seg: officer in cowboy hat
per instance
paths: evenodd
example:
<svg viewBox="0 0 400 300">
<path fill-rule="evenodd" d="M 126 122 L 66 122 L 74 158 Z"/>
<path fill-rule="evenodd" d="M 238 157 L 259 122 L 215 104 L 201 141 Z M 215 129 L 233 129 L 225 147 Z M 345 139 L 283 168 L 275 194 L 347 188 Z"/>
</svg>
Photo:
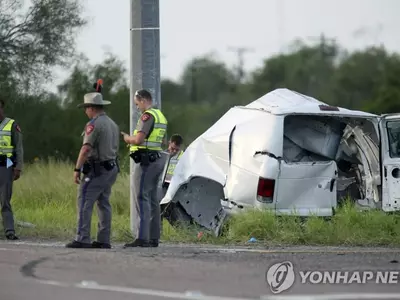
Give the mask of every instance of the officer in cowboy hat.
<svg viewBox="0 0 400 300">
<path fill-rule="evenodd" d="M 83 108 L 90 121 L 86 124 L 83 135 L 83 144 L 80 150 L 73 174 L 74 183 L 79 184 L 78 203 L 78 220 L 77 233 L 75 239 L 70 243 L 65 246 L 69 248 L 111 248 L 110 238 L 111 226 L 111 207 L 109 199 L 112 187 L 116 180 L 119 170 L 117 159 L 119 147 L 119 129 L 115 122 L 105 113 L 103 107 L 112 103 L 104 99 L 101 93 L 102 85 L 102 80 L 98 80 L 94 85 L 96 92 L 89 93 L 84 95 L 84 103 L 78 105 L 78 107 Z M 91 226 L 91 219 L 93 207 L 96 200 L 99 222 L 98 227 L 97 240 L 92 243 L 90 238 Z"/>
</svg>

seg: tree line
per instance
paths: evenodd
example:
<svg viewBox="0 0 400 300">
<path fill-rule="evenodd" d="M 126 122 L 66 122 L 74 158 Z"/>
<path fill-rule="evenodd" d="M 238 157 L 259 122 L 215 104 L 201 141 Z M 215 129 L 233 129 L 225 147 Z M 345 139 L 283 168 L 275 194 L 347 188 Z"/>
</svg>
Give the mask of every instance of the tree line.
<svg viewBox="0 0 400 300">
<path fill-rule="evenodd" d="M 20 0 L 1 0 L 0 8 L 0 97 L 7 101 L 7 113 L 18 121 L 24 134 L 25 159 L 28 163 L 36 158 L 45 159 L 49 157 L 65 160 L 75 160 L 82 141 L 81 134 L 88 118 L 75 106 L 83 101 L 83 95 L 92 90 L 93 83 L 100 77 L 104 82 L 104 98 L 113 102 L 107 109 L 108 114 L 115 120 L 123 131 L 129 132 L 129 86 L 127 65 L 111 53 L 107 53 L 101 63 L 92 65 L 86 57 L 74 51 L 76 34 L 87 22 L 81 17 L 82 11 L 79 0 L 35 0 L 22 17 L 17 17 L 22 10 Z M 296 39 L 287 51 L 265 58 L 258 68 L 243 77 L 241 73 L 209 54 L 194 58 L 185 65 L 179 80 L 163 79 L 161 85 L 162 109 L 169 121 L 168 134 L 180 133 L 188 144 L 220 118 L 233 105 L 245 105 L 274 89 L 284 87 L 312 96 L 329 104 L 376 113 L 400 112 L 400 53 L 391 53 L 383 46 L 373 46 L 353 52 L 348 51 L 334 40 L 321 35 L 318 41 L 309 44 Z M 57 94 L 47 91 L 42 86 L 50 78 L 53 67 L 71 65 L 72 70 L 67 79 L 59 85 Z M 128 149 L 121 139 L 121 156 L 126 157 Z"/>
</svg>

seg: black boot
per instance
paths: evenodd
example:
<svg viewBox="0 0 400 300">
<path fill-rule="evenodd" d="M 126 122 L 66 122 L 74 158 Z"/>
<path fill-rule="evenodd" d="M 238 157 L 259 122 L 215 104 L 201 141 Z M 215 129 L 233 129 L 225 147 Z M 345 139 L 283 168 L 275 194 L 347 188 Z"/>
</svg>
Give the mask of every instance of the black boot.
<svg viewBox="0 0 400 300">
<path fill-rule="evenodd" d="M 92 247 L 94 248 L 105 249 L 111 249 L 111 245 L 107 243 L 102 243 L 95 241 L 92 243 Z"/>
<path fill-rule="evenodd" d="M 19 240 L 19 239 L 15 234 L 14 232 L 10 232 L 6 233 L 6 239 L 11 240 Z"/>
<path fill-rule="evenodd" d="M 148 241 L 140 239 L 137 239 L 132 242 L 133 243 L 128 243 L 124 245 L 124 248 L 133 247 L 150 247 L 150 243 Z"/>
<path fill-rule="evenodd" d="M 149 243 L 150 247 L 158 247 L 159 245 L 159 240 L 157 239 L 151 239 Z"/>
<path fill-rule="evenodd" d="M 80 242 L 73 240 L 75 241 L 69 242 L 71 243 L 66 244 L 66 248 L 92 248 L 92 244 L 88 243 L 84 243 Z"/>
</svg>

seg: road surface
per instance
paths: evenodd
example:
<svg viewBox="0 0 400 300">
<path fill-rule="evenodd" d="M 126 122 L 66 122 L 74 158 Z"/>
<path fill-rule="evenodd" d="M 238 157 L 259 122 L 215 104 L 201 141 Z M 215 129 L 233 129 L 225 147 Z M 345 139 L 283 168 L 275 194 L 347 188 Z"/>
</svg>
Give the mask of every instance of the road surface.
<svg viewBox="0 0 400 300">
<path fill-rule="evenodd" d="M 302 283 L 298 272 L 310 270 L 321 271 L 369 271 L 374 274 L 378 271 L 400 271 L 400 249 L 359 249 L 337 248 L 313 248 L 309 247 L 261 249 L 252 247 L 226 248 L 197 245 L 182 246 L 161 244 L 160 248 L 122 249 L 120 244 L 109 250 L 75 249 L 63 249 L 63 243 L 48 244 L 29 242 L 0 242 L 0 300 L 69 300 L 73 299 L 86 300 L 106 300 L 141 299 L 145 300 L 176 299 L 222 300 L 230 299 L 400 299 L 400 283 L 394 278 L 397 283 L 387 284 L 374 284 L 372 281 L 366 284 L 353 284 L 347 285 Z M 293 265 L 296 278 L 292 286 L 278 294 L 273 294 L 266 278 L 266 272 L 271 265 L 289 260 Z M 339 293 L 352 295 L 332 298 L 326 296 Z M 364 297 L 373 293 L 377 295 L 370 298 Z"/>
</svg>

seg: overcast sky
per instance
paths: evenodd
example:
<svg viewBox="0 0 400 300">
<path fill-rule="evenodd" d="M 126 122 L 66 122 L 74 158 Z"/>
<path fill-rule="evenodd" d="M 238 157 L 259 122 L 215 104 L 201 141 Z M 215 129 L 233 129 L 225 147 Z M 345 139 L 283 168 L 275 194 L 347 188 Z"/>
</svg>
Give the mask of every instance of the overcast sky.
<svg viewBox="0 0 400 300">
<path fill-rule="evenodd" d="M 343 45 L 350 49 L 360 48 L 375 43 L 382 43 L 391 51 L 400 51 L 400 35 L 398 31 L 400 27 L 400 0 L 339 0 L 333 1 L 321 0 L 213 0 L 160 0 L 161 44 L 161 76 L 177 79 L 181 73 L 183 65 L 193 57 L 215 50 L 219 57 L 230 65 L 236 64 L 237 58 L 235 52 L 229 51 L 229 47 L 246 47 L 250 49 L 245 56 L 245 66 L 248 71 L 261 65 L 263 59 L 275 53 L 294 39 L 316 37 L 322 32 L 331 37 L 335 37 Z M 102 60 L 105 50 L 113 52 L 125 61 L 128 69 L 130 48 L 129 33 L 129 0 L 81 0 L 86 3 L 84 15 L 90 19 L 88 27 L 78 37 L 78 50 L 84 52 L 94 64 Z M 58 71 L 60 81 L 67 73 Z"/>
</svg>

